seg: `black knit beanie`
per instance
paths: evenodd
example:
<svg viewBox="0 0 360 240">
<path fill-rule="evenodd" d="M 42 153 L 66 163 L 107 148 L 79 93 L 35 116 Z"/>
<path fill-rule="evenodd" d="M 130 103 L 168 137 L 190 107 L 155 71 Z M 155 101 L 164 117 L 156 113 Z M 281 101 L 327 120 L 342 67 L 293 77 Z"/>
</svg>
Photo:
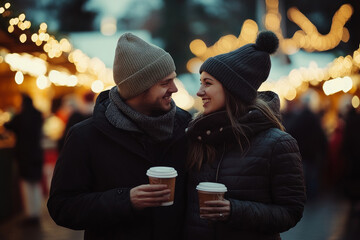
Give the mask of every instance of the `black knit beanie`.
<svg viewBox="0 0 360 240">
<path fill-rule="evenodd" d="M 269 74 L 271 66 L 270 55 L 277 50 L 279 43 L 277 36 L 272 31 L 264 31 L 259 33 L 255 44 L 247 44 L 231 52 L 208 58 L 200 67 L 200 73 L 204 71 L 208 73 L 221 82 L 226 89 L 236 97 L 248 104 L 252 103 L 255 99 L 257 95 L 257 91 L 260 86 L 267 78 Z"/>
</svg>

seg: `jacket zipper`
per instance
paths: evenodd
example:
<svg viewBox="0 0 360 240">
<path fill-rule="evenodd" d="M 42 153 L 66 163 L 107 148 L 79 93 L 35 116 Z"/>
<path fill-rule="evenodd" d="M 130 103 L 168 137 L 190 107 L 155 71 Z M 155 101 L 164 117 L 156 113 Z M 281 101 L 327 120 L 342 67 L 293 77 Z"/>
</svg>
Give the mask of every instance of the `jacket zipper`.
<svg viewBox="0 0 360 240">
<path fill-rule="evenodd" d="M 218 182 L 219 172 L 221 164 L 223 160 L 224 155 L 226 146 L 225 147 L 225 143 L 224 142 L 222 154 L 219 162 L 217 166 L 216 177 L 215 182 Z"/>
</svg>

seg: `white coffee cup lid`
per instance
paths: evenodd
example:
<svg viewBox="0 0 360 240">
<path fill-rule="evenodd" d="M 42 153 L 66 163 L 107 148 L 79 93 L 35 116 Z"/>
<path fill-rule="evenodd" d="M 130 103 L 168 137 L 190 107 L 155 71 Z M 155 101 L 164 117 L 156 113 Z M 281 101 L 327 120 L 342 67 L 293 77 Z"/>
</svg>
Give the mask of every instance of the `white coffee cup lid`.
<svg viewBox="0 0 360 240">
<path fill-rule="evenodd" d="M 161 178 L 170 178 L 175 177 L 177 176 L 177 172 L 174 168 L 170 167 L 158 166 L 156 167 L 152 167 L 147 170 L 147 176 Z"/>
<path fill-rule="evenodd" d="M 220 183 L 208 182 L 201 182 L 197 185 L 196 189 L 201 191 L 212 192 L 227 192 L 227 189 L 225 185 Z"/>
</svg>

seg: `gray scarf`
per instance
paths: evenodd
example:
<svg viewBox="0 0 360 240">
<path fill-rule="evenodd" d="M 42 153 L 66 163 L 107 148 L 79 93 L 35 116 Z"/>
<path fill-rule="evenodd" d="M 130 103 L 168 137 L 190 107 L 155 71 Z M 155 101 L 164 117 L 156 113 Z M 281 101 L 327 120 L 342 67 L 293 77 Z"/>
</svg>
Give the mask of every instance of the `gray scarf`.
<svg viewBox="0 0 360 240">
<path fill-rule="evenodd" d="M 129 131 L 138 132 L 144 133 L 148 135 L 152 138 L 158 141 L 162 141 L 170 138 L 172 135 L 174 123 L 174 119 L 176 111 L 176 105 L 172 100 L 171 105 L 171 110 L 163 115 L 156 117 L 151 117 L 140 113 L 136 111 L 129 106 L 121 99 L 116 86 L 111 89 L 109 93 L 110 103 L 107 108 L 105 115 L 111 124 L 117 128 Z"/>
</svg>

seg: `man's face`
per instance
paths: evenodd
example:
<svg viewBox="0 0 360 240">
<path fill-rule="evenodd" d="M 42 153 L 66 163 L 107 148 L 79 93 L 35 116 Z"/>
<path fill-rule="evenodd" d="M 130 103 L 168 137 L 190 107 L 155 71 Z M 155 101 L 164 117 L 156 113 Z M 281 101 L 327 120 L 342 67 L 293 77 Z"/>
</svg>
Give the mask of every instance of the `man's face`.
<svg viewBox="0 0 360 240">
<path fill-rule="evenodd" d="M 171 99 L 172 93 L 178 92 L 178 90 L 174 82 L 176 76 L 176 72 L 172 72 L 172 73 L 154 85 L 143 93 L 139 95 L 139 108 L 140 112 L 146 115 L 151 116 L 155 116 L 163 114 L 167 112 L 171 109 Z"/>
</svg>

